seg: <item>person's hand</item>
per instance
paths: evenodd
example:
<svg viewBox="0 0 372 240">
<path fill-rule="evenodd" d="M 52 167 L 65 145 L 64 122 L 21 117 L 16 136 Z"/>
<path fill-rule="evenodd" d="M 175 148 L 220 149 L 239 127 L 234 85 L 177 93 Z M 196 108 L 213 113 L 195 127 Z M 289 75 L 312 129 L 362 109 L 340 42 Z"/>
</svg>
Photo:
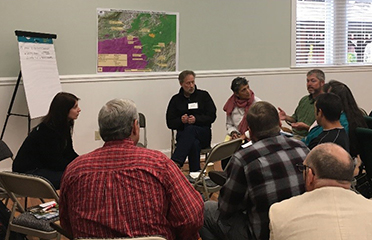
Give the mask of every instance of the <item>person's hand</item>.
<svg viewBox="0 0 372 240">
<path fill-rule="evenodd" d="M 284 121 L 285 119 L 286 121 L 286 117 L 287 115 L 284 110 L 282 110 L 279 106 L 278 108 L 279 112 L 279 116 L 280 120 Z"/>
<path fill-rule="evenodd" d="M 188 119 L 188 124 L 194 124 L 196 120 L 195 116 L 191 115 L 190 115 Z"/>
<path fill-rule="evenodd" d="M 231 135 L 231 139 L 236 139 L 240 137 L 240 133 L 239 133 L 235 131 L 233 131 L 232 133 L 231 131 L 230 137 Z"/>
<path fill-rule="evenodd" d="M 302 122 L 295 122 L 297 123 L 293 123 L 291 124 L 292 128 L 296 129 L 297 130 L 307 130 L 309 129 L 309 125 L 306 124 Z"/>
<path fill-rule="evenodd" d="M 186 124 L 187 122 L 188 124 L 188 120 L 189 118 L 187 114 L 185 114 L 181 116 L 181 119 L 182 123 Z"/>
</svg>

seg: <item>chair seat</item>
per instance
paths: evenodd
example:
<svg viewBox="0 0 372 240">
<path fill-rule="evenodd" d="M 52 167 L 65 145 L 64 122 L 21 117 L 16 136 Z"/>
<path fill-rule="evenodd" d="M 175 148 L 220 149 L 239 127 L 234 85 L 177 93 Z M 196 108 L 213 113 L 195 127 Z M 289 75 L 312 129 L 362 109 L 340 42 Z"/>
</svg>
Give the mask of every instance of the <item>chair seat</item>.
<svg viewBox="0 0 372 240">
<path fill-rule="evenodd" d="M 59 220 L 59 217 L 56 217 L 48 220 L 42 219 L 38 219 L 34 217 L 31 213 L 27 212 L 20 214 L 19 216 L 13 219 L 12 224 L 14 225 L 36 229 L 43 231 L 49 232 L 56 231 L 50 226 L 50 222 L 53 222 Z"/>
<path fill-rule="evenodd" d="M 32 234 L 32 236 L 42 239 L 50 239 L 57 238 L 59 234 L 56 230 L 48 232 L 47 231 L 37 230 L 23 226 L 11 223 L 9 226 L 10 226 L 11 230 L 12 231 L 23 234 L 27 235 Z"/>
<path fill-rule="evenodd" d="M 227 174 L 225 172 L 221 171 L 210 171 L 209 174 L 210 179 L 215 183 L 221 186 L 223 186 L 226 182 L 227 178 Z"/>
<path fill-rule="evenodd" d="M 6 190 L 13 203 L 5 239 L 7 240 L 11 239 L 10 233 L 11 231 L 43 239 L 53 239 L 61 236 L 57 231 L 50 227 L 49 222 L 57 219 L 51 219 L 47 220 L 41 219 L 36 219 L 36 217 L 29 212 L 25 210 L 19 201 L 17 196 L 24 197 L 29 197 L 43 199 L 53 199 L 58 205 L 59 199 L 58 194 L 49 181 L 41 177 L 32 175 L 9 172 L 0 172 L 0 181 Z M 19 216 L 17 212 L 21 213 Z"/>
<path fill-rule="evenodd" d="M 27 212 L 21 214 L 17 217 L 13 219 L 13 220 L 9 225 L 10 230 L 19 233 L 27 235 L 31 234 L 33 236 L 42 239 L 50 239 L 57 238 L 60 234 L 50 226 L 50 222 L 58 220 L 58 217 L 53 219 L 47 220 L 41 219 L 37 219 L 31 214 Z"/>
</svg>

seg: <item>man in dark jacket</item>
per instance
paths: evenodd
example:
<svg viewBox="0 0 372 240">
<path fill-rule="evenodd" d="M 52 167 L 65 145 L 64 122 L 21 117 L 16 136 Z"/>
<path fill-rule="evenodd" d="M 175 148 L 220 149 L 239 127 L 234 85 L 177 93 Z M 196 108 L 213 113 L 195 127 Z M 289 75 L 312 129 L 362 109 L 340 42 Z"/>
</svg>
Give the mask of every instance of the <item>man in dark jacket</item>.
<svg viewBox="0 0 372 240">
<path fill-rule="evenodd" d="M 166 118 L 168 128 L 177 130 L 176 140 L 177 144 L 176 148 L 171 158 L 179 167 L 182 167 L 188 156 L 190 172 L 196 171 L 200 170 L 200 150 L 209 146 L 211 141 L 211 124 L 216 120 L 216 107 L 211 97 L 207 91 L 197 89 L 195 82 L 195 74 L 193 71 L 185 70 L 179 74 L 179 82 L 181 86 L 179 93 L 173 96 L 170 101 L 167 109 Z"/>
</svg>

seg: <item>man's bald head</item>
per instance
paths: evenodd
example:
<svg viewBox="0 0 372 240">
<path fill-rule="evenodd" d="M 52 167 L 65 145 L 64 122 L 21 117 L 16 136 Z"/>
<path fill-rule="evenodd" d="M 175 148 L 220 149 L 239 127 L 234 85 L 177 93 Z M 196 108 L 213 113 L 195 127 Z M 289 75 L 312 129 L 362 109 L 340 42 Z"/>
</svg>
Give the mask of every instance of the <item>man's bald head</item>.
<svg viewBox="0 0 372 240">
<path fill-rule="evenodd" d="M 306 158 L 304 163 L 312 168 L 314 172 L 318 179 L 329 179 L 339 181 L 343 181 L 351 182 L 353 178 L 354 167 L 354 162 L 352 158 L 348 152 L 338 145 L 333 143 L 325 143 L 319 145 L 312 149 Z"/>
</svg>

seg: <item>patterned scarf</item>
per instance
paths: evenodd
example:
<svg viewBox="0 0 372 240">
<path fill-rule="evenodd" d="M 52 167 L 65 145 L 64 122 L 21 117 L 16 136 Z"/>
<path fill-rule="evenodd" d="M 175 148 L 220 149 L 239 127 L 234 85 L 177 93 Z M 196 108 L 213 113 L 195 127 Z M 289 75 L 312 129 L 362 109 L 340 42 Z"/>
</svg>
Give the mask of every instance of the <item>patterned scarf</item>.
<svg viewBox="0 0 372 240">
<path fill-rule="evenodd" d="M 240 99 L 234 94 L 228 99 L 223 108 L 223 109 L 229 117 L 230 116 L 235 107 L 242 108 L 246 109 L 245 110 L 244 116 L 239 124 L 238 129 L 241 134 L 244 134 L 248 129 L 248 125 L 246 119 L 246 115 L 248 111 L 254 100 L 254 92 L 251 90 L 250 89 L 251 96 L 249 100 L 244 100 Z"/>
</svg>

